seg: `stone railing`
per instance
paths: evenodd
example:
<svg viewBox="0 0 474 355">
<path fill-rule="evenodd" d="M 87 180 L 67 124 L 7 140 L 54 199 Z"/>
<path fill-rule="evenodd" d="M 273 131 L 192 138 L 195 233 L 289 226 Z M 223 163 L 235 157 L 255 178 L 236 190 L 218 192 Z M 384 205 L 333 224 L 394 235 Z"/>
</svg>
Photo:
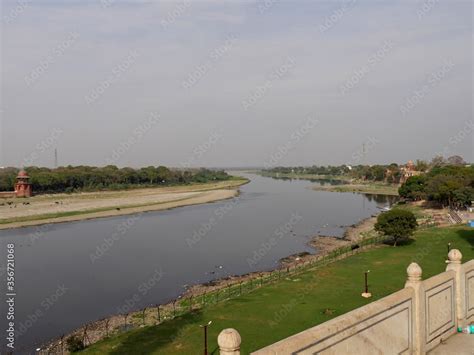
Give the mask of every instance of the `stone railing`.
<svg viewBox="0 0 474 355">
<path fill-rule="evenodd" d="M 446 271 L 426 280 L 421 281 L 422 271 L 418 264 L 412 262 L 408 267 L 405 288 L 384 298 L 352 311 L 254 352 L 253 355 L 286 354 L 313 354 L 317 353 L 332 354 L 424 354 L 438 345 L 443 340 L 457 332 L 457 328 L 474 322 L 474 260 L 461 264 L 462 255 L 458 250 L 454 249 L 449 252 Z M 225 329 L 219 334 L 218 342 L 221 355 L 239 355 L 241 338 L 236 329 Z"/>
</svg>

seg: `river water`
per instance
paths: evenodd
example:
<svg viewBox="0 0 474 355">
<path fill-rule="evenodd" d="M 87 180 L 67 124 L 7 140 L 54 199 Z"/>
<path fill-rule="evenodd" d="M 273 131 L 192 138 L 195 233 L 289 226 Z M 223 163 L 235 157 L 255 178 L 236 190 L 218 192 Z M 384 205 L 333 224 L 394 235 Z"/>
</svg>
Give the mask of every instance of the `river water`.
<svg viewBox="0 0 474 355">
<path fill-rule="evenodd" d="M 183 292 L 186 286 L 226 276 L 274 268 L 280 259 L 291 254 L 306 251 L 315 252 L 305 244 L 316 234 L 342 236 L 346 227 L 370 216 L 389 204 L 389 199 L 383 196 L 371 196 L 358 194 L 315 191 L 309 188 L 314 182 L 302 180 L 280 180 L 248 174 L 252 182 L 241 187 L 239 198 L 196 206 L 183 207 L 167 211 L 145 213 L 134 215 L 0 231 L 1 269 L 1 282 L 2 298 L 6 292 L 6 244 L 15 243 L 15 268 L 16 294 L 15 301 L 16 353 L 27 353 L 49 339 L 57 337 L 91 321 L 113 314 L 169 301 Z M 4 300 L 0 305 L 2 337 L 0 341 L 1 353 L 6 353 L 7 305 Z"/>
</svg>

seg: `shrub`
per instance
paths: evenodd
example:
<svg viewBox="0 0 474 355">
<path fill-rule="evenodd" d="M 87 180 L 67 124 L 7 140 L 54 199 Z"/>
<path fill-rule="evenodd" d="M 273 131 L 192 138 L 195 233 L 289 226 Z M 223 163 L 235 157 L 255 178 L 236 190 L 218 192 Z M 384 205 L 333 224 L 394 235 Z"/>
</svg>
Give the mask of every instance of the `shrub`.
<svg viewBox="0 0 474 355">
<path fill-rule="evenodd" d="M 75 335 L 69 337 L 66 342 L 67 344 L 67 348 L 69 352 L 77 352 L 82 350 L 85 349 L 85 346 L 81 338 Z"/>
<path fill-rule="evenodd" d="M 375 230 L 387 236 L 391 237 L 394 243 L 395 247 L 399 241 L 405 240 L 412 236 L 418 225 L 415 215 L 410 211 L 405 210 L 401 209 L 393 209 L 389 211 L 381 214 L 377 217 L 377 222 L 375 225 Z"/>
</svg>

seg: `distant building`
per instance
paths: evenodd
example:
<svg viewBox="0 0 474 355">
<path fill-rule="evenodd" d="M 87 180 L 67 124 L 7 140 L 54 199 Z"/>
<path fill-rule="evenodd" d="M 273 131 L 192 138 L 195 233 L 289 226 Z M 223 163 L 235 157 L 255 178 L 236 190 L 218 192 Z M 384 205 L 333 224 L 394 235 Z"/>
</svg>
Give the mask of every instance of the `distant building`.
<svg viewBox="0 0 474 355">
<path fill-rule="evenodd" d="M 400 183 L 404 183 L 410 177 L 419 175 L 423 172 L 417 171 L 414 163 L 410 160 L 406 165 L 400 167 L 401 176 L 400 179 Z"/>
<path fill-rule="evenodd" d="M 32 197 L 32 187 L 29 181 L 30 178 L 25 170 L 21 170 L 17 176 L 17 180 L 15 186 L 15 191 L 0 192 L 0 198 L 12 198 L 16 197 L 20 198 L 25 197 Z"/>
<path fill-rule="evenodd" d="M 29 177 L 26 171 L 25 170 L 21 170 L 18 175 L 17 177 L 17 181 L 15 185 L 15 189 L 16 197 L 31 197 L 32 193 L 32 189 L 31 185 L 29 181 Z"/>
</svg>

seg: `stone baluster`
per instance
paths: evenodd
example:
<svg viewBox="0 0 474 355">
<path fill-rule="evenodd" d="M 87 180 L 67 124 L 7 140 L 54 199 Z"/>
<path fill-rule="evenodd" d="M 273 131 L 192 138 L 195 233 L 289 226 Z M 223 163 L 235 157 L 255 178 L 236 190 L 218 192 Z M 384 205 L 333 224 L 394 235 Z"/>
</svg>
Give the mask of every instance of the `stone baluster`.
<svg viewBox="0 0 474 355">
<path fill-rule="evenodd" d="M 426 317 L 424 304 L 424 293 L 423 284 L 421 279 L 422 275 L 422 269 L 417 263 L 413 262 L 407 267 L 407 280 L 404 287 L 411 287 L 414 291 L 414 300 L 412 312 L 413 317 L 412 318 L 414 332 L 413 337 L 413 348 L 412 353 L 416 355 L 426 354 L 426 343 L 425 320 Z"/>
<path fill-rule="evenodd" d="M 456 321 L 456 327 L 464 327 L 466 322 L 466 316 L 464 300 L 465 290 L 465 282 L 464 278 L 463 267 L 461 263 L 462 259 L 462 255 L 460 251 L 456 249 L 451 249 L 448 254 L 448 259 L 447 264 L 446 271 L 455 271 L 455 299 Z"/>
<path fill-rule="evenodd" d="M 240 355 L 240 351 L 241 339 L 240 335 L 237 330 L 232 328 L 228 328 L 221 331 L 219 335 L 217 340 L 220 352 L 220 355 Z"/>
</svg>

